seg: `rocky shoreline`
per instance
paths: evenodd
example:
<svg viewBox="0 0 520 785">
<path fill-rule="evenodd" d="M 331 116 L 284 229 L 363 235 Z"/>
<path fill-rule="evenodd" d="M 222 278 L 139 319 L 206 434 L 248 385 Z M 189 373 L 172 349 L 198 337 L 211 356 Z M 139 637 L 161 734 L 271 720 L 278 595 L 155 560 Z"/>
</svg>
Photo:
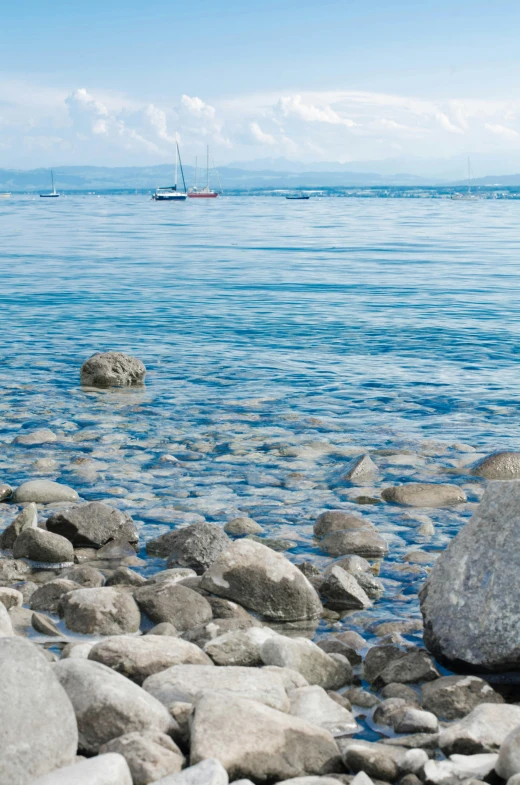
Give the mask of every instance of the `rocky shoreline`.
<svg viewBox="0 0 520 785">
<path fill-rule="evenodd" d="M 313 552 L 299 554 L 289 539 L 265 537 L 263 526 L 245 510 L 221 520 L 176 521 L 153 536 L 124 509 L 122 493 L 114 506 L 102 491 L 84 496 L 81 488 L 32 475 L 16 486 L 9 477 L 7 450 L 0 485 L 0 659 L 2 666 L 0 728 L 0 785 L 149 785 L 225 785 L 234 781 L 318 785 L 399 783 L 403 785 L 520 782 L 520 710 L 515 678 L 520 662 L 520 626 L 515 575 L 520 499 L 520 453 L 502 452 L 462 460 L 462 483 L 443 482 L 439 471 L 394 484 L 385 481 L 381 450 L 350 455 L 337 467 L 329 483 L 350 492 L 341 508 L 323 508 L 312 523 Z M 140 361 L 114 352 L 92 357 L 82 368 L 81 380 L 86 390 L 143 385 L 146 369 Z M 371 511 L 382 508 L 409 518 L 416 527 L 417 546 L 395 559 L 396 537 L 372 520 Z M 62 438 L 48 427 L 20 429 L 8 448 L 13 451 L 48 450 Z M 435 532 L 432 515 L 448 518 L 457 508 L 474 517 L 434 552 L 423 546 Z M 89 472 L 95 459 L 81 453 L 82 443 L 63 439 L 73 467 Z M 192 455 L 161 453 L 168 483 Z M 35 475 L 54 472 L 52 452 L 35 460 Z M 405 609 L 419 594 L 424 626 L 417 611 L 395 614 L 396 603 Z M 305 485 L 306 477 L 291 477 L 285 487 Z M 390 592 L 395 602 L 384 606 Z"/>
</svg>

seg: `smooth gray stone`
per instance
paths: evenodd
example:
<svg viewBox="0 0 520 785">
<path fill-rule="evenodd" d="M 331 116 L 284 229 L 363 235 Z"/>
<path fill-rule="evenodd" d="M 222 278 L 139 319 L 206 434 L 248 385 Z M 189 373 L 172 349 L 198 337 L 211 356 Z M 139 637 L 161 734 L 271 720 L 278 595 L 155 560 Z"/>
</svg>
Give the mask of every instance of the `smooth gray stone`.
<svg viewBox="0 0 520 785">
<path fill-rule="evenodd" d="M 122 387 L 144 384 L 146 368 L 143 362 L 137 358 L 115 351 L 103 353 L 96 353 L 83 363 L 80 372 L 80 381 L 82 385 L 101 388 Z"/>
<path fill-rule="evenodd" d="M 79 500 L 79 496 L 76 491 L 69 487 L 49 480 L 38 479 L 25 482 L 16 489 L 13 494 L 12 501 L 17 504 L 29 502 L 44 504 L 56 502 L 74 502 Z"/>
<path fill-rule="evenodd" d="M 520 585 L 518 581 L 517 566 L 520 556 L 520 539 L 518 535 L 518 512 L 520 508 L 520 483 L 516 481 L 490 483 L 472 519 L 463 527 L 436 561 L 431 573 L 419 593 L 424 623 L 424 640 L 427 647 L 440 661 L 469 664 L 493 671 L 516 670 L 520 669 Z"/>
<path fill-rule="evenodd" d="M 520 478 L 520 452 L 510 451 L 497 451 L 475 462 L 470 468 L 470 473 L 475 476 L 483 477 L 489 480 L 515 480 Z"/>
<path fill-rule="evenodd" d="M 520 725 L 507 735 L 500 747 L 498 762 L 496 766 L 496 772 L 503 780 L 508 780 L 516 775 L 520 774 Z"/>
<path fill-rule="evenodd" d="M 147 614 L 151 621 L 156 623 L 169 622 L 174 625 L 177 630 L 184 631 L 207 622 L 212 618 L 212 609 L 206 598 L 193 590 L 176 582 L 165 581 L 146 585 L 138 588 L 134 592 L 135 599 L 140 608 Z"/>
<path fill-rule="evenodd" d="M 340 567 L 333 564 L 325 572 L 324 579 L 320 585 L 319 590 L 321 595 L 326 599 L 328 608 L 339 611 L 352 609 L 357 610 L 371 607 L 372 603 L 364 590 L 360 585 L 354 576 L 348 573 Z"/>
<path fill-rule="evenodd" d="M 403 485 L 385 488 L 380 495 L 385 501 L 405 506 L 420 507 L 441 507 L 450 506 L 463 503 L 467 501 L 466 494 L 457 486 L 448 484 L 430 483 L 407 483 Z"/>
<path fill-rule="evenodd" d="M 0 602 L 0 637 L 10 637 L 15 634 L 13 628 L 12 622 L 8 610 L 4 604 Z"/>
<path fill-rule="evenodd" d="M 31 782 L 30 785 L 133 785 L 131 773 L 124 757 L 114 753 L 108 753 L 76 763 L 56 770 Z"/>
<path fill-rule="evenodd" d="M 56 434 L 48 428 L 43 428 L 29 432 L 23 432 L 13 439 L 12 444 L 27 446 L 34 446 L 47 443 L 56 442 L 57 438 Z"/>
<path fill-rule="evenodd" d="M 497 761 L 498 754 L 454 755 L 446 760 L 429 760 L 424 767 L 424 776 L 428 785 L 457 785 L 470 782 L 483 781 L 492 773 Z"/>
<path fill-rule="evenodd" d="M 291 704 L 290 713 L 310 723 L 321 727 L 327 730 L 334 736 L 354 734 L 359 728 L 352 713 L 330 697 L 324 689 L 316 685 L 308 686 L 295 689 L 288 693 Z"/>
<path fill-rule="evenodd" d="M 215 758 L 208 758 L 198 763 L 187 768 L 179 773 L 170 775 L 152 784 L 154 785 L 228 785 L 229 781 L 228 774 L 220 762 Z"/>
<path fill-rule="evenodd" d="M 136 684 L 102 664 L 88 660 L 70 658 L 61 660 L 53 666 L 54 672 L 67 694 L 73 706 L 77 721 L 79 733 L 79 750 L 91 754 L 96 754 L 102 745 L 126 733 L 135 731 L 156 730 L 167 734 L 174 733 L 178 728 L 165 706 Z"/>
<path fill-rule="evenodd" d="M 215 524 L 206 522 L 198 522 L 171 533 L 168 543 L 169 547 L 167 567 L 172 567 L 176 566 L 193 569 L 197 573 L 201 573 L 213 564 L 220 554 L 228 548 L 231 543 L 230 539 L 221 527 Z"/>
<path fill-rule="evenodd" d="M 316 591 L 298 568 L 291 563 L 285 556 L 251 540 L 244 539 L 235 542 L 219 556 L 203 576 L 201 584 L 202 588 L 221 597 L 232 600 L 273 620 L 290 621 L 318 618 L 321 614 L 322 607 Z"/>
<path fill-rule="evenodd" d="M 374 531 L 366 529 L 350 531 L 349 530 L 335 531 L 326 536 L 321 543 L 321 548 L 332 556 L 353 555 L 357 555 L 367 558 L 382 558 L 388 554 L 388 546 L 385 540 Z"/>
<path fill-rule="evenodd" d="M 74 559 L 74 550 L 72 544 L 65 538 L 61 536 L 42 529 L 29 527 L 24 529 L 16 539 L 13 548 L 13 554 L 14 558 L 27 558 L 33 561 L 51 563 L 49 564 L 64 563 L 71 563 Z"/>
<path fill-rule="evenodd" d="M 37 508 L 35 503 L 28 503 L 21 511 L 11 523 L 4 531 L 1 536 L 0 544 L 2 549 L 12 550 L 16 539 L 25 528 L 36 528 L 38 523 Z"/>
<path fill-rule="evenodd" d="M 367 519 L 342 510 L 327 510 L 319 515 L 313 527 L 314 535 L 320 539 L 335 531 L 366 529 L 373 529 L 371 522 Z"/>
<path fill-rule="evenodd" d="M 74 712 L 69 698 L 56 677 L 50 664 L 34 644 L 20 637 L 0 638 L 0 671 L 2 675 L 0 682 L 0 746 L 1 753 L 0 785 L 29 785 L 37 778 L 74 761 L 78 743 L 78 731 Z"/>
<path fill-rule="evenodd" d="M 57 613 L 61 599 L 67 593 L 80 588 L 80 586 L 73 581 L 63 578 L 57 578 L 38 587 L 31 595 L 29 601 L 29 607 L 35 611 L 47 611 L 53 613 Z"/>
<path fill-rule="evenodd" d="M 504 704 L 481 704 L 473 709 L 471 713 L 461 720 L 442 729 L 439 735 L 439 746 L 445 755 L 459 754 L 466 755 L 496 752 L 511 732 L 520 725 L 520 706 Z"/>
<path fill-rule="evenodd" d="M 133 785 L 146 785 L 168 775 L 180 772 L 185 762 L 184 756 L 179 748 L 171 738 L 165 734 L 158 731 L 140 731 L 125 734 L 104 744 L 100 749 L 100 753 L 118 753 L 125 758 L 132 776 Z"/>
<path fill-rule="evenodd" d="M 342 478 L 344 481 L 348 481 L 354 484 L 359 481 L 362 482 L 363 480 L 370 479 L 378 472 L 378 467 L 370 457 L 368 454 L 363 454 L 352 459 L 344 468 Z"/>
<path fill-rule="evenodd" d="M 455 676 L 443 677 L 422 686 L 422 704 L 425 709 L 432 712 L 440 719 L 449 721 L 462 718 L 468 714 L 478 705 L 484 703 L 504 703 L 504 699 L 499 693 L 495 692 L 487 682 L 475 676 Z"/>
<path fill-rule="evenodd" d="M 347 659 L 337 655 L 329 655 L 308 639 L 302 638 L 289 638 L 281 635 L 277 635 L 267 639 L 261 649 L 261 655 L 263 662 L 267 665 L 274 665 L 295 670 L 301 674 L 310 685 L 316 684 L 326 689 L 338 689 L 352 682 L 352 668 Z"/>
<path fill-rule="evenodd" d="M 198 700 L 191 728 L 191 762 L 195 763 L 211 757 L 218 758 L 232 780 L 240 777 L 260 781 L 268 780 L 276 782 L 287 778 L 312 774 L 325 774 L 331 771 L 337 771 L 341 764 L 338 749 L 332 736 L 325 730 L 288 714 L 284 714 L 260 703 L 232 696 L 209 693 Z"/>
<path fill-rule="evenodd" d="M 114 587 L 101 587 L 99 588 L 82 588 L 63 595 L 60 602 L 60 612 L 68 629 L 85 634 L 100 635 L 115 635 L 138 631 L 140 626 L 141 614 L 135 601 L 129 593 Z"/>
<path fill-rule="evenodd" d="M 246 517 L 236 517 L 224 525 L 224 531 L 228 534 L 238 536 L 240 535 L 257 534 L 262 532 L 262 527 L 255 521 Z"/>
<path fill-rule="evenodd" d="M 0 587 L 0 603 L 8 610 L 12 607 L 22 607 L 24 600 L 23 593 L 14 588 L 8 587 Z"/>
</svg>

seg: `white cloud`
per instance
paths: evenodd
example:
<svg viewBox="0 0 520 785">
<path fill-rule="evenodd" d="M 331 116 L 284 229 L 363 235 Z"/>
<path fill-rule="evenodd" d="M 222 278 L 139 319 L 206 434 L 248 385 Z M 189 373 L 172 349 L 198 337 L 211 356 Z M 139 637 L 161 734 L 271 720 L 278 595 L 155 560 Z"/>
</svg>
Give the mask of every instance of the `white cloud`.
<svg viewBox="0 0 520 785">
<path fill-rule="evenodd" d="M 274 136 L 270 134 L 264 132 L 256 121 L 250 123 L 249 127 L 252 137 L 254 141 L 263 145 L 276 145 L 276 140 Z"/>
<path fill-rule="evenodd" d="M 493 133 L 506 139 L 513 140 L 518 139 L 520 135 L 517 131 L 499 124 L 495 124 L 487 123 L 485 126 L 487 130 Z"/>
<path fill-rule="evenodd" d="M 352 127 L 356 124 L 348 118 L 342 117 L 329 105 L 325 105 L 321 107 L 303 102 L 301 95 L 295 95 L 280 98 L 277 105 L 277 111 L 284 117 L 296 116 L 306 122 L 325 123 L 335 125 L 344 125 L 348 127 Z"/>
</svg>

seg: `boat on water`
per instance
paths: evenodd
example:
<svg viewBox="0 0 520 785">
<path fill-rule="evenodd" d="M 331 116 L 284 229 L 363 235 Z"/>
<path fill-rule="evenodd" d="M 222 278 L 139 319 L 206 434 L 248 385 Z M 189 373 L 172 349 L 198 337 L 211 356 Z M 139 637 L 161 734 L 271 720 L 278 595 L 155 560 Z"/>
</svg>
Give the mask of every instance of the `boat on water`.
<svg viewBox="0 0 520 785">
<path fill-rule="evenodd" d="M 195 164 L 195 185 L 188 190 L 188 198 L 200 198 L 204 199 L 211 198 L 217 198 L 220 194 L 210 188 L 209 177 L 209 146 L 208 144 L 207 148 L 206 185 L 204 188 L 198 188 L 197 181 L 197 158 Z"/>
<path fill-rule="evenodd" d="M 48 193 L 41 193 L 40 196 L 42 198 L 56 198 L 60 196 L 60 195 L 56 190 L 54 179 L 53 171 L 51 169 L 51 175 L 52 191 Z"/>
<path fill-rule="evenodd" d="M 472 177 L 471 176 L 471 164 L 469 156 L 468 159 L 468 183 L 466 192 L 456 192 L 451 195 L 451 199 L 456 200 L 473 201 L 478 200 L 481 198 L 479 194 L 472 193 L 471 188 Z"/>
<path fill-rule="evenodd" d="M 285 199 L 292 200 L 309 200 L 310 196 L 308 195 L 300 194 L 298 195 L 286 195 Z"/>
<path fill-rule="evenodd" d="M 11 194 L 10 192 L 0 192 L 0 199 L 6 199 L 10 198 Z"/>
<path fill-rule="evenodd" d="M 187 198 L 187 193 L 186 186 L 180 153 L 179 147 L 177 139 L 177 135 L 175 135 L 176 156 L 175 161 L 175 183 L 171 186 L 157 187 L 151 199 L 158 201 L 171 201 L 175 202 L 180 201 L 185 201 Z M 178 190 L 178 172 L 179 166 L 181 172 L 184 189 L 184 191 Z"/>
</svg>

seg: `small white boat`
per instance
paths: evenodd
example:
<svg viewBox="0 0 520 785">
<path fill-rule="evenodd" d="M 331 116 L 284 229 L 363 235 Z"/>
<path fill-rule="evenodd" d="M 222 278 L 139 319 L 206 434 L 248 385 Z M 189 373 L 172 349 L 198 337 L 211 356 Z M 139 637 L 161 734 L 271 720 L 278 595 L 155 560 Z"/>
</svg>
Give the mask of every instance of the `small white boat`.
<svg viewBox="0 0 520 785">
<path fill-rule="evenodd" d="M 219 193 L 210 188 L 209 179 L 209 144 L 207 147 L 207 161 L 206 186 L 200 189 L 197 184 L 197 158 L 195 164 L 195 185 L 188 190 L 188 198 L 218 198 Z"/>
<path fill-rule="evenodd" d="M 11 193 L 9 192 L 0 192 L 0 199 L 7 199 L 11 197 Z"/>
<path fill-rule="evenodd" d="M 175 164 L 175 182 L 173 186 L 157 187 L 151 199 L 157 201 L 185 201 L 187 198 L 187 193 L 184 175 L 177 138 L 175 134 L 176 155 Z M 178 170 L 179 164 L 181 172 L 184 187 L 184 191 L 177 191 Z"/>
<path fill-rule="evenodd" d="M 52 192 L 48 193 L 44 193 L 40 194 L 41 199 L 42 198 L 56 198 L 60 196 L 60 195 L 56 190 L 55 186 L 54 181 L 53 171 L 51 169 L 51 172 Z"/>
<path fill-rule="evenodd" d="M 456 192 L 452 194 L 451 198 L 454 200 L 475 201 L 481 199 L 480 195 L 472 193 L 471 188 L 471 168 L 470 159 L 468 156 L 468 184 L 466 192 Z"/>
</svg>

